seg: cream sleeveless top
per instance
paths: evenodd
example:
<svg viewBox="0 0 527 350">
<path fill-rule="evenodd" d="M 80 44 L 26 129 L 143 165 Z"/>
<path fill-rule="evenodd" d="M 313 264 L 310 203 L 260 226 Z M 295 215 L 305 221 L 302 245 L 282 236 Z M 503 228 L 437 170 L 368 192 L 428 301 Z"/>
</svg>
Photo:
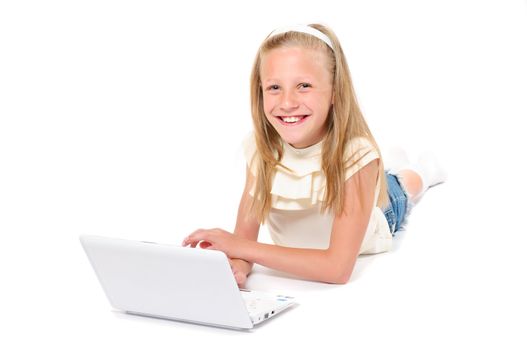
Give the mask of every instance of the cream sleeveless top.
<svg viewBox="0 0 527 350">
<path fill-rule="evenodd" d="M 321 159 L 323 140 L 322 142 L 303 149 L 297 149 L 283 142 L 284 155 L 281 163 L 291 171 L 278 167 L 273 180 L 271 193 L 272 197 L 272 207 L 266 222 L 271 237 L 275 244 L 288 247 L 323 249 L 328 249 L 334 217 L 332 211 L 320 212 L 321 203 L 324 199 L 326 180 L 321 167 Z M 372 211 L 366 233 L 360 249 L 360 254 L 372 254 L 391 250 L 392 238 L 387 221 L 381 209 L 375 205 Z M 366 138 L 357 138 L 349 142 L 345 154 L 346 163 L 345 178 L 349 178 L 363 167 L 373 160 L 379 158 L 379 154 Z M 257 151 L 253 132 L 243 140 L 244 153 L 251 173 L 256 176 L 257 172 L 257 164 L 254 160 Z M 378 176 L 375 197 L 375 203 L 377 203 L 380 187 Z M 254 195 L 254 185 L 249 194 Z M 357 159 L 361 159 L 357 163 L 353 164 Z"/>
</svg>

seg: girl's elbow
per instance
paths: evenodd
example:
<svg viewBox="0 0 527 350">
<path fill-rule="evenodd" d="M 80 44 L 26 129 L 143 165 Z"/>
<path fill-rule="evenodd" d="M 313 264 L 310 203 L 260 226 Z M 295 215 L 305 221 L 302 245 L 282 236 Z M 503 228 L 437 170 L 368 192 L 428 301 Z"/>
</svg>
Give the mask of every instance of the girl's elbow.
<svg viewBox="0 0 527 350">
<path fill-rule="evenodd" d="M 353 272 L 353 268 L 346 268 L 344 269 L 334 269 L 332 275 L 331 273 L 332 277 L 329 282 L 329 283 L 336 284 L 347 284 L 351 278 L 352 272 Z"/>
<path fill-rule="evenodd" d="M 351 273 L 352 272 L 348 273 L 341 274 L 337 276 L 336 277 L 332 283 L 335 284 L 341 284 L 343 285 L 348 283 L 351 277 Z"/>
<path fill-rule="evenodd" d="M 330 277 L 328 282 L 334 284 L 347 284 L 351 278 L 354 268 L 356 260 L 350 261 L 346 259 L 346 261 L 340 261 L 336 259 L 329 259 L 327 267 L 326 267 L 328 274 Z"/>
</svg>

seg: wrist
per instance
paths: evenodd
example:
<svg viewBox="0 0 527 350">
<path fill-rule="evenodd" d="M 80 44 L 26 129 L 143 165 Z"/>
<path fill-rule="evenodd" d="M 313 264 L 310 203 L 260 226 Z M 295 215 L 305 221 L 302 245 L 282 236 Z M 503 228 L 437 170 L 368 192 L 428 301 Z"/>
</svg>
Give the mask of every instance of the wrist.
<svg viewBox="0 0 527 350">
<path fill-rule="evenodd" d="M 233 263 L 237 265 L 237 269 L 247 275 L 252 271 L 252 268 L 254 264 L 245 260 L 237 258 L 235 258 L 231 260 L 233 260 Z"/>
</svg>

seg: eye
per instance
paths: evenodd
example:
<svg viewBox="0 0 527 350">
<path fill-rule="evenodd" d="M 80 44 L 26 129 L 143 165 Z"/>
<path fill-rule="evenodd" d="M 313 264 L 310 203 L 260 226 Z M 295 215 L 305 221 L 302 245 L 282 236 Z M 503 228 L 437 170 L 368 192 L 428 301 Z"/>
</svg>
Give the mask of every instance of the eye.
<svg viewBox="0 0 527 350">
<path fill-rule="evenodd" d="M 306 89 L 312 87 L 312 85 L 308 83 L 301 83 L 297 86 L 302 89 Z"/>
<path fill-rule="evenodd" d="M 273 85 L 271 85 L 267 87 L 267 90 L 270 91 L 275 91 L 279 89 L 279 86 L 275 84 Z"/>
</svg>

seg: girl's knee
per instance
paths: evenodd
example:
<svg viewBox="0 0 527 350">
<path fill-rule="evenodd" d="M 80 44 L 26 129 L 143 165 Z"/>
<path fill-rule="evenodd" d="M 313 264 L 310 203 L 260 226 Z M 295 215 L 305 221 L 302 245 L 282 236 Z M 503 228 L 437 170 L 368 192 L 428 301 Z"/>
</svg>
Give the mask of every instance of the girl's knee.
<svg viewBox="0 0 527 350">
<path fill-rule="evenodd" d="M 410 197 L 410 199 L 414 199 L 414 198 L 422 193 L 423 189 L 423 181 L 421 177 L 418 173 L 413 170 L 409 169 L 399 171 L 398 177 L 402 180 L 403 184 L 402 184 L 405 189 Z"/>
</svg>

